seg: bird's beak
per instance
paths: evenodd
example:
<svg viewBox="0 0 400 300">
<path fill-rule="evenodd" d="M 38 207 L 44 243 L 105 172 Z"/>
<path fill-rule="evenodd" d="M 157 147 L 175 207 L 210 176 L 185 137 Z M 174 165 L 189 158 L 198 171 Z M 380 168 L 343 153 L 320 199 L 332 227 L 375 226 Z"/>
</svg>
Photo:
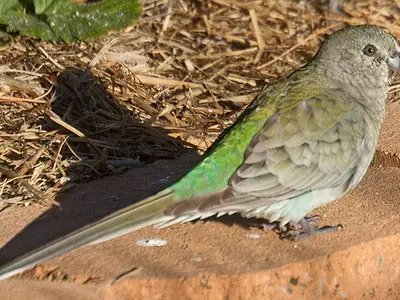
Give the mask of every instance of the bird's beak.
<svg viewBox="0 0 400 300">
<path fill-rule="evenodd" d="M 392 52 L 389 57 L 388 62 L 388 63 L 392 70 L 394 74 L 394 76 L 396 76 L 400 75 L 400 46 L 398 45 L 397 44 L 396 50 L 392 51 Z"/>
</svg>

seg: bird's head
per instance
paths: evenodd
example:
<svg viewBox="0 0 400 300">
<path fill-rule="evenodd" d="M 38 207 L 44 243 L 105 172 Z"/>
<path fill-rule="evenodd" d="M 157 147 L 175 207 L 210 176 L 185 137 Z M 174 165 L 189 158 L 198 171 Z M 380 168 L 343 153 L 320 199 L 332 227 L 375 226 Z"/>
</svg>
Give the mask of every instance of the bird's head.
<svg viewBox="0 0 400 300">
<path fill-rule="evenodd" d="M 344 28 L 334 33 L 325 40 L 315 58 L 316 66 L 321 66 L 326 75 L 344 84 L 348 84 L 365 88 L 372 88 L 387 87 L 394 76 L 400 74 L 400 49 L 399 45 L 393 36 L 383 29 L 375 26 L 367 25 L 358 25 Z"/>
</svg>

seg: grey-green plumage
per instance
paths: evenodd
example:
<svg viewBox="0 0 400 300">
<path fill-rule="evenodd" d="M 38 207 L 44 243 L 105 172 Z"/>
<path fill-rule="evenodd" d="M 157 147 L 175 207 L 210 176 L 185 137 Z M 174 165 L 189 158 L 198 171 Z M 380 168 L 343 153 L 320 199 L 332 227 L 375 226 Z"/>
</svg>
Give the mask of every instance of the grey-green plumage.
<svg viewBox="0 0 400 300">
<path fill-rule="evenodd" d="M 385 113 L 385 106 L 391 78 L 400 70 L 399 46 L 393 37 L 384 30 L 374 26 L 355 26 L 343 29 L 330 36 L 310 63 L 275 83 L 264 88 L 235 123 L 219 137 L 196 167 L 172 186 L 157 194 L 22 257 L 0 268 L 0 278 L 6 278 L 50 258 L 86 245 L 100 242 L 152 224 L 161 227 L 215 215 L 237 212 L 246 217 L 260 217 L 273 221 L 279 221 L 281 226 L 290 223 L 299 223 L 303 228 L 303 233 L 310 235 L 319 231 L 305 223 L 305 215 L 320 205 L 338 199 L 358 184 L 364 175 L 372 159 Z"/>
</svg>

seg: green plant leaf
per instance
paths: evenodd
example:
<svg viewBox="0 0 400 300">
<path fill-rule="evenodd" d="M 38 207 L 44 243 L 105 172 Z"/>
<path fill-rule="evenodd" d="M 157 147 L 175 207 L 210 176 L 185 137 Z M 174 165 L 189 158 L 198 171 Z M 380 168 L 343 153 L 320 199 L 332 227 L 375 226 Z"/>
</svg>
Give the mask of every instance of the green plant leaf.
<svg viewBox="0 0 400 300">
<path fill-rule="evenodd" d="M 93 3 L 76 3 L 69 0 L 35 0 L 33 8 L 31 0 L 7 0 L 6 3 L 0 3 L 0 23 L 6 25 L 9 32 L 19 32 L 26 35 L 37 37 L 46 40 L 63 40 L 67 42 L 71 42 L 75 40 L 84 40 L 102 35 L 111 30 L 119 30 L 135 22 L 139 17 L 141 12 L 141 8 L 139 0 L 105 0 Z"/>
<path fill-rule="evenodd" d="M 46 11 L 46 10 L 52 3 L 57 2 L 54 0 L 34 0 L 35 12 L 37 15 L 42 14 Z"/>
<path fill-rule="evenodd" d="M 22 10 L 23 8 L 22 4 L 17 0 L 2 0 L 4 1 L 0 1 L 0 24 L 4 22 L 1 22 L 2 18 L 1 17 L 7 13 L 7 11 L 18 10 Z"/>
</svg>

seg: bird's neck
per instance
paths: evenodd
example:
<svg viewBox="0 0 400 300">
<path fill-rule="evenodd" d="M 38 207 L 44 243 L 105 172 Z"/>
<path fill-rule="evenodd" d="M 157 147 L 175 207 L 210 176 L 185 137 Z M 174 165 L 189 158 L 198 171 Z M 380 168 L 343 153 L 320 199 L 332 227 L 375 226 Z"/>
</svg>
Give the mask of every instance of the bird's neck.
<svg viewBox="0 0 400 300">
<path fill-rule="evenodd" d="M 327 83 L 327 87 L 341 90 L 352 98 L 363 107 L 372 120 L 378 123 L 382 123 L 385 115 L 389 88 L 389 78 L 386 70 L 377 70 L 377 72 L 381 72 L 383 74 L 375 74 L 375 76 L 370 76 L 366 74 L 356 77 L 350 73 L 344 72 L 339 67 L 335 68 L 328 68 L 325 66 L 319 64 L 315 64 L 311 66 L 319 81 L 325 82 Z M 378 84 L 375 79 L 376 75 L 381 78 L 388 78 L 387 82 L 381 81 Z M 325 78 L 325 80 L 321 80 L 321 76 Z"/>
<path fill-rule="evenodd" d="M 362 106 L 365 112 L 365 117 L 366 123 L 370 127 L 365 129 L 370 132 L 368 133 L 376 140 L 372 143 L 376 144 L 379 133 L 386 114 L 386 106 L 388 95 L 388 87 L 359 87 L 349 84 L 351 85 L 343 86 L 344 91 L 350 95 L 360 106 Z"/>
<path fill-rule="evenodd" d="M 354 101 L 363 108 L 365 115 L 364 117 L 368 128 L 366 128 L 366 133 L 371 140 L 371 147 L 375 148 L 379 134 L 386 112 L 386 106 L 389 89 L 389 78 L 387 83 L 379 84 L 379 85 L 366 75 L 365 78 L 357 80 L 350 74 L 338 69 L 324 67 L 319 68 L 319 63 L 311 66 L 314 72 L 318 77 L 315 77 L 321 82 L 326 82 L 327 87 L 340 90 L 349 96 L 348 97 Z M 380 74 L 385 77 L 387 78 L 387 74 Z"/>
<path fill-rule="evenodd" d="M 370 116 L 374 120 L 382 122 L 385 116 L 387 99 L 389 90 L 388 86 L 386 87 L 362 87 L 350 84 L 346 85 L 343 84 L 343 88 L 348 94 L 354 98 L 354 100 L 360 104 Z"/>
</svg>

